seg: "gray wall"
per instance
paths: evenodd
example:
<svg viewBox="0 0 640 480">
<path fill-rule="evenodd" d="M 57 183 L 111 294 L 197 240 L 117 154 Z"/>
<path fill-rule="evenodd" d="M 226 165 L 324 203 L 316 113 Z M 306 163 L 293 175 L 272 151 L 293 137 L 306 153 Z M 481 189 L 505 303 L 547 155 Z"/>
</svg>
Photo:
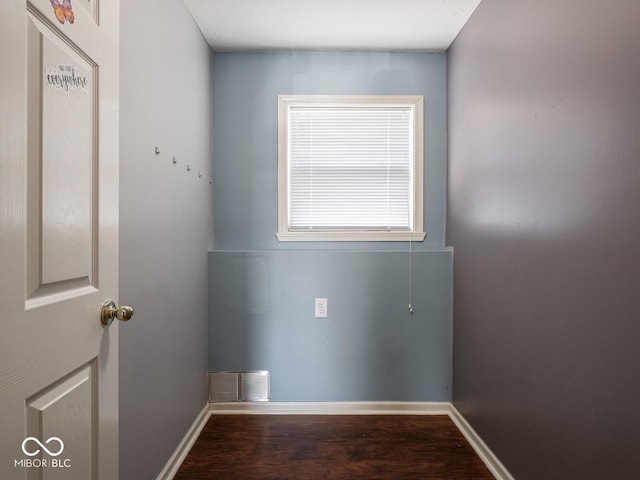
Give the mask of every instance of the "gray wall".
<svg viewBox="0 0 640 480">
<path fill-rule="evenodd" d="M 449 151 L 450 155 L 448 241 L 456 250 L 454 273 L 454 403 L 518 479 L 636 479 L 640 468 L 638 445 L 640 390 L 637 371 L 640 364 L 640 287 L 640 28 L 640 3 L 633 1 L 551 0 L 483 0 L 449 53 Z"/>
<path fill-rule="evenodd" d="M 213 67 L 213 164 L 215 202 L 215 251 L 210 252 L 210 344 L 209 370 L 271 369 L 273 401 L 419 400 L 446 401 L 451 397 L 451 252 L 444 249 L 446 182 L 446 56 L 430 54 L 290 52 L 286 53 L 242 53 L 214 54 Z M 279 243 L 275 237 L 277 226 L 277 94 L 422 94 L 425 98 L 425 243 L 414 243 L 414 315 L 407 314 L 409 294 L 409 246 L 403 242 L 319 243 Z M 313 319 L 315 297 L 328 297 L 329 319 Z"/>
<path fill-rule="evenodd" d="M 367 251 L 280 251 L 212 252 L 210 256 L 210 342 L 209 365 L 211 370 L 268 369 L 271 373 L 272 401 L 449 401 L 451 397 L 451 318 L 452 252 L 413 252 L 413 274 L 415 294 L 412 315 L 408 311 L 409 252 Z M 314 318 L 314 297 L 328 298 L 328 318 Z"/>
<path fill-rule="evenodd" d="M 278 242 L 275 236 L 277 229 L 277 98 L 279 94 L 334 94 L 338 95 L 399 94 L 424 95 L 425 115 L 425 134 L 424 221 L 427 238 L 424 243 L 415 244 L 415 249 L 441 249 L 444 245 L 445 225 L 446 179 L 446 56 L 434 54 L 334 52 L 289 52 L 282 53 L 215 53 L 213 63 L 213 159 L 216 249 L 227 250 L 345 248 L 345 244 Z M 398 244 L 384 243 L 351 242 L 348 249 L 398 249 Z"/>
<path fill-rule="evenodd" d="M 180 0 L 121 1 L 121 51 L 120 280 L 120 301 L 135 307 L 135 315 L 129 323 L 120 325 L 120 479 L 127 480 L 155 478 L 206 402 L 207 339 L 207 252 L 211 238 L 212 197 L 210 184 L 210 52 L 197 27 Z M 153 153 L 156 144 L 162 152 L 158 157 Z M 175 167 L 171 160 L 174 154 L 179 163 Z M 192 168 L 190 174 L 185 170 L 188 162 Z"/>
</svg>

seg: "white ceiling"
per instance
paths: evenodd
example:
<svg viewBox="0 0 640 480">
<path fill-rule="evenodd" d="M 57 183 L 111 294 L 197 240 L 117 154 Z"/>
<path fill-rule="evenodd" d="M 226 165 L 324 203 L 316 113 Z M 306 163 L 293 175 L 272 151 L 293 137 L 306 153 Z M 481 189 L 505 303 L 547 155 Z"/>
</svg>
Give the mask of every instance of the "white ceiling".
<svg viewBox="0 0 640 480">
<path fill-rule="evenodd" d="M 183 0 L 193 16 L 212 49 L 216 51 L 263 50 L 308 50 L 431 51 L 442 52 L 448 48 L 481 0 Z"/>
</svg>

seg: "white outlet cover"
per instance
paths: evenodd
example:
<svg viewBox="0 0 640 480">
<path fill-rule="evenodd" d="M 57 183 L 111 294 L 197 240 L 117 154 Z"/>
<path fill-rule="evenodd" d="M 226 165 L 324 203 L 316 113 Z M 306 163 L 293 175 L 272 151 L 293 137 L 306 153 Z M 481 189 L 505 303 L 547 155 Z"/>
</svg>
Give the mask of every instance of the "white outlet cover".
<svg viewBox="0 0 640 480">
<path fill-rule="evenodd" d="M 315 317 L 318 318 L 327 318 L 328 301 L 327 298 L 316 298 L 315 301 Z"/>
</svg>

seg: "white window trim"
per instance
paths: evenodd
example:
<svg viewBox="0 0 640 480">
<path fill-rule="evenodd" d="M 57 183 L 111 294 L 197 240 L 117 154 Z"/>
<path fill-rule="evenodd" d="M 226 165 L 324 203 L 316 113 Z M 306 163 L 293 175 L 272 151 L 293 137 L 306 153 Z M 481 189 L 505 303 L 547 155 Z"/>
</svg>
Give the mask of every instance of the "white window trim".
<svg viewBox="0 0 640 480">
<path fill-rule="evenodd" d="M 423 188 L 424 166 L 424 129 L 423 96 L 399 96 L 395 95 L 371 96 L 295 95 L 279 95 L 278 100 L 278 231 L 276 235 L 279 241 L 423 241 L 426 235 L 423 230 Z M 289 231 L 288 220 L 288 144 L 287 140 L 289 108 L 293 106 L 321 105 L 326 106 L 342 106 L 347 103 L 374 106 L 385 106 L 392 105 L 412 108 L 414 113 L 413 217 L 413 231 Z"/>
</svg>

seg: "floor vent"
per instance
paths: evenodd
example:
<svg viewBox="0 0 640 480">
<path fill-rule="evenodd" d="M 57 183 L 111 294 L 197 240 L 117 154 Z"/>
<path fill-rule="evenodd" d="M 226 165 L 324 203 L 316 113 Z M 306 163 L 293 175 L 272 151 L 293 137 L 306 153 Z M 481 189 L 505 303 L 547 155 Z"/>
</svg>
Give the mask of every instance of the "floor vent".
<svg viewBox="0 0 640 480">
<path fill-rule="evenodd" d="M 245 401 L 249 402 L 264 401 L 270 401 L 270 375 L 269 371 L 235 371 L 209 372 L 209 401 L 214 403 L 221 402 L 240 402 Z"/>
</svg>

